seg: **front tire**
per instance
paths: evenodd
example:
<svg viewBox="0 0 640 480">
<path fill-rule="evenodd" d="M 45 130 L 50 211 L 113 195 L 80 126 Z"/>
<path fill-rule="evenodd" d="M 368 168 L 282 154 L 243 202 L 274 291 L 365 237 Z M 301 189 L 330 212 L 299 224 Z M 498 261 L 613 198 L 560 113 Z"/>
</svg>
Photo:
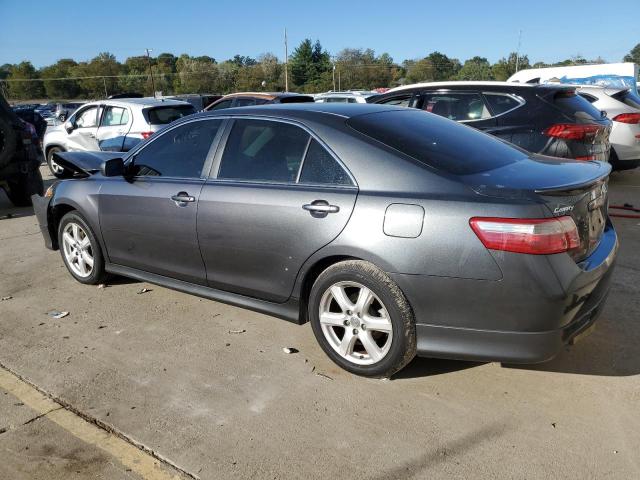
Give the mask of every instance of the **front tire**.
<svg viewBox="0 0 640 480">
<path fill-rule="evenodd" d="M 63 148 L 57 147 L 51 147 L 47 152 L 46 158 L 47 164 L 51 173 L 57 178 L 61 179 L 68 178 L 72 176 L 72 172 L 69 171 L 56 163 L 53 157 L 55 153 L 64 152 Z"/>
<path fill-rule="evenodd" d="M 66 267 L 74 278 L 81 283 L 93 285 L 103 283 L 106 278 L 106 274 L 104 266 L 104 258 L 99 244 L 95 235 L 83 217 L 75 211 L 63 215 L 58 227 L 58 243 L 62 257 Z"/>
<path fill-rule="evenodd" d="M 350 260 L 332 265 L 319 275 L 312 288 L 309 300 L 309 316 L 314 334 L 322 349 L 337 365 L 357 375 L 388 378 L 401 369 L 414 358 L 416 351 L 416 341 L 415 322 L 410 305 L 399 287 L 381 270 L 369 262 Z"/>
</svg>

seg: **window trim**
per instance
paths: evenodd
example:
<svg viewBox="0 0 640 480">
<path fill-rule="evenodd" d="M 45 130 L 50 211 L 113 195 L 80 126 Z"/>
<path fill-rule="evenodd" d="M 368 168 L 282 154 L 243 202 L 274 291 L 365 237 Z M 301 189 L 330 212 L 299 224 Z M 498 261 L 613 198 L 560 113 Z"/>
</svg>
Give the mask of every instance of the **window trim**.
<svg viewBox="0 0 640 480">
<path fill-rule="evenodd" d="M 208 117 L 193 118 L 176 124 L 170 124 L 165 128 L 158 131 L 147 142 L 141 142 L 135 147 L 129 151 L 124 160 L 125 166 L 128 167 L 131 162 L 135 162 L 135 157 L 150 145 L 166 134 L 173 130 L 186 124 L 204 121 L 221 121 L 221 124 L 211 144 L 204 161 L 200 177 L 153 176 L 136 175 L 132 177 L 133 181 L 144 179 L 148 179 L 197 180 L 206 180 L 210 173 L 214 158 L 220 144 L 221 137 L 226 129 L 228 123 L 228 119 L 223 117 Z"/>
<path fill-rule="evenodd" d="M 346 189 L 358 189 L 359 187 L 352 173 L 327 144 L 305 125 L 301 123 L 288 119 L 276 117 L 269 117 L 257 115 L 243 115 L 235 114 L 226 116 L 228 122 L 223 136 L 219 142 L 219 147 L 216 152 L 209 177 L 206 182 L 230 184 L 242 184 L 269 185 L 293 187 L 305 186 L 314 187 Z M 256 180 L 228 179 L 218 178 L 222 157 L 226 148 L 227 142 L 236 120 L 256 120 L 269 121 L 289 124 L 303 129 L 310 137 L 306 147 L 304 153 L 295 182 L 279 182 L 271 180 Z M 311 139 L 315 139 L 343 169 L 347 174 L 353 185 L 344 185 L 313 183 L 299 183 L 298 181 L 305 163 L 307 154 Z"/>
</svg>

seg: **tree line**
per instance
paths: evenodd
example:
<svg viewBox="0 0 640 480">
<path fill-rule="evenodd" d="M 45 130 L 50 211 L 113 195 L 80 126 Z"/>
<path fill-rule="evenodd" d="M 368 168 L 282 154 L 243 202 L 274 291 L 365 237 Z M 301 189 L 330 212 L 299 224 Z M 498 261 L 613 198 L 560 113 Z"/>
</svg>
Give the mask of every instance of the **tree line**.
<svg viewBox="0 0 640 480">
<path fill-rule="evenodd" d="M 118 93 L 131 92 L 153 95 L 154 91 L 162 91 L 164 95 L 187 93 L 216 93 L 223 94 L 236 91 L 283 91 L 285 87 L 285 68 L 283 62 L 272 53 L 265 53 L 255 58 L 238 55 L 220 62 L 209 56 L 176 55 L 165 52 L 155 57 L 133 56 L 120 63 L 113 54 L 105 52 L 88 61 L 78 62 L 72 59 L 62 59 L 53 64 L 37 69 L 28 61 L 0 66 L 0 83 L 7 97 L 13 100 L 99 98 Z M 527 55 L 514 52 L 492 64 L 486 57 L 475 56 L 463 62 L 436 51 L 421 58 L 396 62 L 388 53 L 376 54 L 373 49 L 345 48 L 332 57 L 318 40 L 304 39 L 294 50 L 288 60 L 288 85 L 290 91 L 313 93 L 336 89 L 372 89 L 425 81 L 468 80 L 505 80 L 519 69 L 597 63 L 605 63 L 601 58 L 588 60 L 578 55 L 560 62 L 549 64 L 539 61 L 532 64 Z M 622 60 L 640 63 L 640 43 Z"/>
</svg>

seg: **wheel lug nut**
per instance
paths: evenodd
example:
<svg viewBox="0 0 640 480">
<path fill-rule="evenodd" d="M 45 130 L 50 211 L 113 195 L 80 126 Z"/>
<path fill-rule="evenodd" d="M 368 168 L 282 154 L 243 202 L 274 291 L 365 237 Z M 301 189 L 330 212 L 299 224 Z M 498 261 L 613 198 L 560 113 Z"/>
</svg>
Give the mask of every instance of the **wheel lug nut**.
<svg viewBox="0 0 640 480">
<path fill-rule="evenodd" d="M 366 330 L 366 326 L 365 324 L 361 324 L 361 328 L 363 331 Z"/>
<path fill-rule="evenodd" d="M 353 334 L 356 335 L 358 334 L 358 330 L 357 329 L 353 329 Z"/>
<path fill-rule="evenodd" d="M 350 324 L 349 320 L 344 320 L 344 322 L 343 322 L 345 326 L 349 326 Z"/>
<path fill-rule="evenodd" d="M 352 315 L 352 311 L 350 310 L 348 310 L 347 313 L 347 315 Z"/>
</svg>

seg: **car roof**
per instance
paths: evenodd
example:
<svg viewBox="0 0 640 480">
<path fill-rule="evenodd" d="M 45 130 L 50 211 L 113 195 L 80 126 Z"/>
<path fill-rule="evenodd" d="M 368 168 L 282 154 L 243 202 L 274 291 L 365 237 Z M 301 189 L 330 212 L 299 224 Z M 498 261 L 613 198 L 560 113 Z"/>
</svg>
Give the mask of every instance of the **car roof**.
<svg viewBox="0 0 640 480">
<path fill-rule="evenodd" d="M 308 96 L 306 95 L 293 92 L 235 92 L 224 96 L 217 101 L 229 98 L 239 97 L 244 96 L 262 98 L 272 100 L 276 98 L 288 97 L 297 96 Z"/>
<path fill-rule="evenodd" d="M 416 89 L 429 88 L 452 89 L 470 87 L 481 87 L 493 89 L 501 91 L 509 90 L 530 89 L 538 88 L 549 89 L 559 89 L 576 88 L 561 84 L 533 84 L 512 82 L 490 81 L 448 81 L 446 82 L 425 82 L 402 86 L 394 88 L 384 93 L 383 95 L 405 91 L 410 91 Z"/>
<path fill-rule="evenodd" d="M 146 97 L 142 98 L 130 98 L 97 100 L 89 103 L 93 104 L 116 105 L 130 104 L 128 105 L 138 105 L 142 107 L 171 106 L 177 106 L 190 105 L 188 102 L 170 99 L 157 99 L 153 97 Z"/>
<path fill-rule="evenodd" d="M 310 102 L 308 103 L 299 103 L 271 104 L 256 106 L 236 107 L 218 110 L 212 110 L 196 114 L 196 116 L 231 116 L 242 115 L 298 118 L 316 114 L 316 118 L 324 116 L 342 117 L 346 119 L 361 115 L 391 111 L 403 111 L 405 112 L 413 110 L 402 107 L 375 104 L 337 103 L 320 103 Z"/>
</svg>

